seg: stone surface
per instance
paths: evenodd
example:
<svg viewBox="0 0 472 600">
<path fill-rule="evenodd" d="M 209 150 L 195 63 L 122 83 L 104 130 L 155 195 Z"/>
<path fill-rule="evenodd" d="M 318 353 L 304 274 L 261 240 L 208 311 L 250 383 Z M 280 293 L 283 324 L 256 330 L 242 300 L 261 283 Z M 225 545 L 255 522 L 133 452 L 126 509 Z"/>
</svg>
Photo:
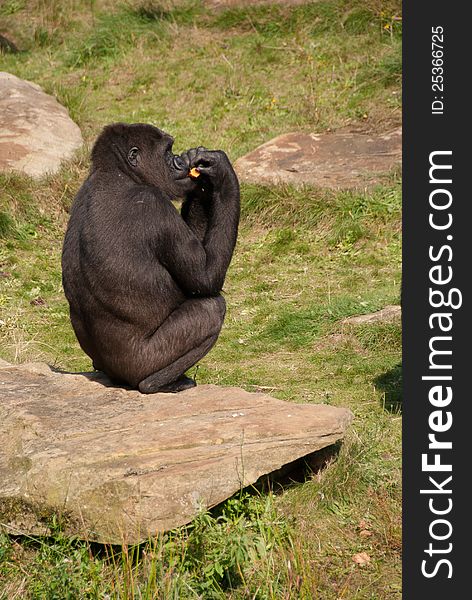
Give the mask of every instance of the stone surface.
<svg viewBox="0 0 472 600">
<path fill-rule="evenodd" d="M 344 324 L 358 325 L 376 323 L 388 323 L 401 318 L 401 305 L 388 305 L 382 309 L 373 313 L 349 317 L 342 320 L 343 325 Z"/>
<path fill-rule="evenodd" d="M 83 141 L 79 127 L 71 120 L 65 107 L 59 104 L 55 98 L 43 92 L 38 85 L 18 78 L 11 74 L 0 71 L 0 171 L 14 170 L 23 172 L 34 177 L 38 177 L 58 171 L 62 160 L 71 158 L 76 150 L 81 147 Z"/>
<path fill-rule="evenodd" d="M 321 187 L 338 189 L 363 188 L 379 183 L 384 175 L 401 162 L 401 146 L 402 142 L 401 127 L 388 133 L 382 134 L 344 133 L 338 132 L 321 134 L 297 132 L 281 135 L 262 145 L 236 161 L 235 167 L 239 177 L 242 181 L 265 184 L 283 183 L 300 184 L 311 184 Z"/>
<path fill-rule="evenodd" d="M 250 393 L 240 389 L 203 385 L 177 394 L 156 394 L 145 396 L 136 391 L 113 387 L 103 374 L 67 374 L 52 372 L 46 364 L 13 365 L 3 362 L 0 366 L 0 527 L 11 533 L 48 534 L 47 522 L 53 513 L 60 513 L 66 533 L 87 539 L 113 543 L 136 543 L 156 533 L 188 523 L 201 509 L 216 505 L 259 478 L 341 439 L 352 417 L 349 410 L 331 406 L 288 403 L 260 393 Z"/>
</svg>

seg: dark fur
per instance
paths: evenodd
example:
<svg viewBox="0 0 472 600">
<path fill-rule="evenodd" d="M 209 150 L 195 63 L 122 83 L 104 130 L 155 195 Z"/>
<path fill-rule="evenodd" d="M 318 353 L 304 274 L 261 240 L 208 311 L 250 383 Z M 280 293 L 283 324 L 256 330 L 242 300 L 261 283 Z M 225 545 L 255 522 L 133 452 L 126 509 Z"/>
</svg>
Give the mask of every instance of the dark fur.
<svg viewBox="0 0 472 600">
<path fill-rule="evenodd" d="M 15 44 L 2 35 L 0 35 L 0 53 L 18 53 L 19 51 Z"/>
<path fill-rule="evenodd" d="M 239 218 L 239 185 L 231 165 L 224 152 L 193 148 L 179 157 L 181 171 L 172 164 L 172 137 L 149 125 L 114 124 L 105 128 L 93 147 L 91 172 L 80 189 L 73 204 L 64 243 L 62 261 L 64 290 L 70 305 L 71 322 L 82 348 L 92 359 L 95 368 L 102 370 L 116 380 L 125 382 L 145 393 L 160 391 L 178 391 L 195 384 L 182 375 L 209 351 L 218 337 L 225 315 L 225 301 L 220 294 L 235 245 Z M 194 181 L 187 176 L 189 168 L 198 166 L 202 175 Z M 134 166 L 127 155 L 133 146 L 140 149 Z M 180 215 L 170 200 L 176 198 L 184 198 Z"/>
</svg>

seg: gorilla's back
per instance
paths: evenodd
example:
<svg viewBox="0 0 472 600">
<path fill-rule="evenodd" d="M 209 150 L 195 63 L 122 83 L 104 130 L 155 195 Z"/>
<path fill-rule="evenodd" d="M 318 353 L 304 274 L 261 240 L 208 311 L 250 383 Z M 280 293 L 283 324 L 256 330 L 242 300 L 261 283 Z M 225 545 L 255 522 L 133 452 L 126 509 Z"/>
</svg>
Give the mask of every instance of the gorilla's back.
<svg viewBox="0 0 472 600">
<path fill-rule="evenodd" d="M 83 349 L 97 364 L 104 363 L 111 354 L 119 354 L 132 346 L 133 340 L 151 335 L 177 306 L 185 300 L 181 290 L 166 269 L 161 265 L 153 251 L 153 243 L 149 236 L 150 222 L 157 214 L 150 202 L 146 207 L 143 203 L 122 203 L 124 182 L 110 181 L 104 183 L 101 176 L 99 186 L 94 185 L 94 176 L 90 175 L 80 189 L 73 203 L 62 252 L 62 278 L 65 295 L 69 303 L 72 326 Z M 143 235 L 143 231 L 149 232 L 147 238 Z M 116 187 L 116 194 L 109 194 Z M 126 197 L 133 197 L 132 190 Z M 102 186 L 107 190 L 102 194 Z"/>
</svg>

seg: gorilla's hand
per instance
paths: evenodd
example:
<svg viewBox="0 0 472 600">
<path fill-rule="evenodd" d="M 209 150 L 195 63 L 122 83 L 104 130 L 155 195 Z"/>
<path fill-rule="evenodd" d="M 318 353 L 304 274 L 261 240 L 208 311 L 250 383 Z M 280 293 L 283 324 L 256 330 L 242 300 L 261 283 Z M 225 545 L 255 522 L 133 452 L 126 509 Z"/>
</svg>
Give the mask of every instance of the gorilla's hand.
<svg viewBox="0 0 472 600">
<path fill-rule="evenodd" d="M 216 188 L 220 187 L 228 175 L 234 175 L 234 172 L 226 153 L 220 150 L 210 151 L 203 147 L 199 147 L 194 149 L 189 150 L 187 154 L 190 162 L 189 163 L 190 168 L 196 167 L 201 174 L 209 178 Z"/>
<path fill-rule="evenodd" d="M 178 176 L 174 180 L 180 193 L 184 195 L 193 192 L 197 191 L 201 188 L 196 179 L 190 177 L 189 172 L 192 167 L 191 164 L 191 159 L 190 150 L 179 155 L 173 155 L 173 162 L 177 169 Z"/>
</svg>

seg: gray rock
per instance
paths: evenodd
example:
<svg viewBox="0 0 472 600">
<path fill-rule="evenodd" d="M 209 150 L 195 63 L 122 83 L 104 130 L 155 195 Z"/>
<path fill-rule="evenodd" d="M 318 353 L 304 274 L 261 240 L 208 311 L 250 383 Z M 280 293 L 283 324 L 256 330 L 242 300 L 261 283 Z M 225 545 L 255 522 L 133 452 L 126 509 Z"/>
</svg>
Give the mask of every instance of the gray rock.
<svg viewBox="0 0 472 600">
<path fill-rule="evenodd" d="M 83 141 L 79 127 L 71 120 L 66 109 L 51 96 L 43 92 L 39 86 L 8 73 L 0 72 L 0 172 L 13 170 L 23 172 L 34 177 L 39 177 L 58 170 L 62 161 L 71 158 L 76 150 L 82 146 Z"/>
<path fill-rule="evenodd" d="M 379 183 L 385 175 L 401 162 L 401 146 L 402 142 L 401 127 L 382 135 L 355 133 L 326 133 L 322 134 L 295 132 L 282 135 L 260 146 L 253 151 L 237 160 L 235 164 L 236 171 L 242 181 L 263 184 L 289 183 L 298 185 L 303 184 L 311 184 L 321 187 L 338 189 L 363 188 Z"/>
<path fill-rule="evenodd" d="M 373 313 L 358 315 L 346 318 L 341 321 L 344 324 L 359 325 L 377 323 L 389 323 L 401 319 L 401 305 L 388 305 L 382 309 Z"/>
<path fill-rule="evenodd" d="M 12 365 L 3 362 L 0 366 L 0 528 L 11 533 L 48 535 L 48 520 L 52 514 L 60 513 L 66 533 L 90 540 L 112 543 L 133 543 L 144 540 L 156 533 L 189 523 L 201 509 L 214 506 L 264 475 L 340 440 L 353 417 L 349 410 L 331 406 L 288 403 L 260 393 L 250 393 L 237 388 L 202 385 L 178 394 L 141 395 L 138 391 L 115 388 L 103 374 L 67 374 L 52 372 L 46 364 Z"/>
</svg>

